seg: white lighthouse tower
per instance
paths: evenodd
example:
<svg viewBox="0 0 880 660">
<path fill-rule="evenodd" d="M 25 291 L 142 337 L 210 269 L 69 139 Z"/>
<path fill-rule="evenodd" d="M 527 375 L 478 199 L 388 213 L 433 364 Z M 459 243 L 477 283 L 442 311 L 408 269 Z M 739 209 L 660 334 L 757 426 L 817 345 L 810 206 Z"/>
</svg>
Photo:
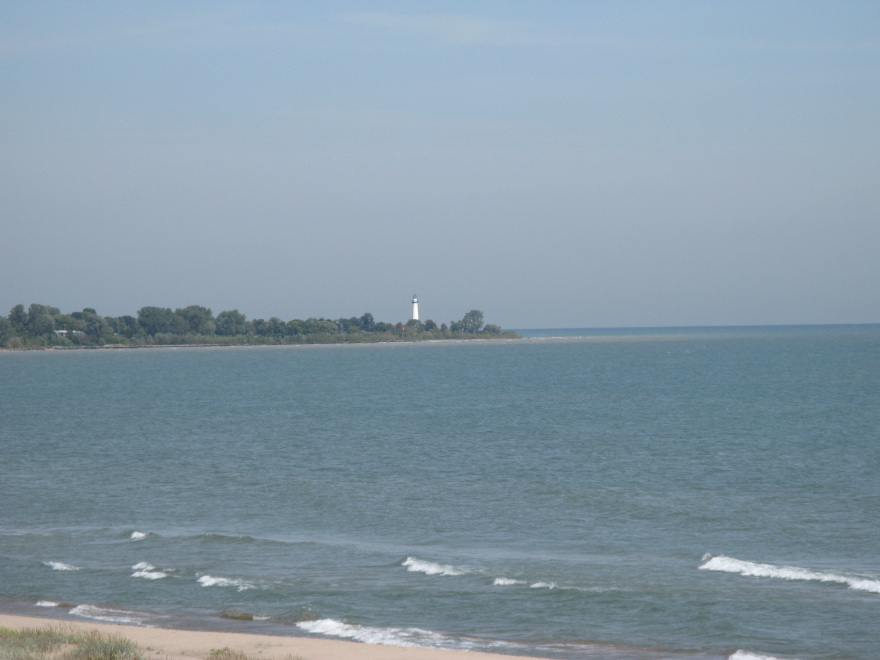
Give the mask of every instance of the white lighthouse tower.
<svg viewBox="0 0 880 660">
<path fill-rule="evenodd" d="M 418 298 L 417 298 L 416 294 L 413 294 L 412 303 L 412 314 L 411 318 L 414 320 L 419 320 Z"/>
</svg>

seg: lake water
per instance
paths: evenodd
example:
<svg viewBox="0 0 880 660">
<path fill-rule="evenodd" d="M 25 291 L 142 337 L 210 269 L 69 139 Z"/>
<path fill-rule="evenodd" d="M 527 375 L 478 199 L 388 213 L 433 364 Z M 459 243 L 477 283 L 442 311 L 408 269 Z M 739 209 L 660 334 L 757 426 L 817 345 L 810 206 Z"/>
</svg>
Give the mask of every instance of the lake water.
<svg viewBox="0 0 880 660">
<path fill-rule="evenodd" d="M 0 610 L 10 613 L 164 626 L 338 638 L 573 659 L 880 658 L 880 325 L 812 327 L 525 331 L 523 340 L 320 346 L 0 352 Z"/>
</svg>

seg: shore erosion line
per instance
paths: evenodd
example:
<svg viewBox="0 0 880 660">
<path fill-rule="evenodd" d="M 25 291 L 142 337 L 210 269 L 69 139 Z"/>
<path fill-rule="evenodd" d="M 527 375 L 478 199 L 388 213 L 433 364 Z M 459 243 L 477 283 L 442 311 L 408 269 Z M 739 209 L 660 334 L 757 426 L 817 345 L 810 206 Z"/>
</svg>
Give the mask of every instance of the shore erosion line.
<svg viewBox="0 0 880 660">
<path fill-rule="evenodd" d="M 270 660 L 279 660 L 292 657 L 307 660 L 522 660 L 522 656 L 515 656 L 467 651 L 377 645 L 354 642 L 310 638 L 223 632 L 193 631 L 74 621 L 0 614 L 0 627 L 16 630 L 72 627 L 78 630 L 96 630 L 102 633 L 120 636 L 139 646 L 145 657 L 155 657 L 161 660 L 210 660 L 214 651 L 225 649 L 243 653 L 249 657 Z"/>
</svg>

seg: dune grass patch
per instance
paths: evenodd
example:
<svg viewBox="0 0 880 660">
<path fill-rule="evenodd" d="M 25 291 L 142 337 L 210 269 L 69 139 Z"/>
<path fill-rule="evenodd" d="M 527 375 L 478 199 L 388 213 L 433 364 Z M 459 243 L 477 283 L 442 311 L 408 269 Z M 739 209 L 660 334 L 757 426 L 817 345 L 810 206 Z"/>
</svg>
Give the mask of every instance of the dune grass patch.
<svg viewBox="0 0 880 660">
<path fill-rule="evenodd" d="M 210 660 L 252 660 L 251 656 L 249 656 L 242 652 L 230 649 L 226 647 L 222 649 L 215 649 L 211 651 Z M 301 656 L 293 656 L 289 655 L 283 660 L 302 660 Z"/>
<path fill-rule="evenodd" d="M 16 630 L 0 626 L 0 660 L 148 660 L 148 655 L 133 642 L 121 636 L 101 632 L 94 630 L 80 630 L 64 625 L 41 628 L 25 628 Z M 252 656 L 227 648 L 212 650 L 206 660 L 253 660 Z M 303 660 L 298 656 L 288 655 L 284 660 Z"/>
<path fill-rule="evenodd" d="M 0 627 L 0 660 L 145 660 L 145 656 L 136 644 L 120 636 L 102 633 L 93 630 L 83 631 L 62 627 L 12 629 Z"/>
</svg>

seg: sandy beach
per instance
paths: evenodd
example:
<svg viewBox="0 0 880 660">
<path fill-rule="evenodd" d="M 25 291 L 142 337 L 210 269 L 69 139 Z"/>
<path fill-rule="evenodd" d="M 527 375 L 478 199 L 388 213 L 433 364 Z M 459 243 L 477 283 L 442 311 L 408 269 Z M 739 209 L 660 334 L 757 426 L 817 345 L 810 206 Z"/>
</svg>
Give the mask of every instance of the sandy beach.
<svg viewBox="0 0 880 660">
<path fill-rule="evenodd" d="M 147 658 L 154 657 L 164 660 L 210 659 L 212 651 L 226 648 L 247 654 L 249 658 L 276 660 L 292 658 L 304 660 L 493 660 L 513 659 L 517 656 L 473 652 L 377 645 L 300 637 L 289 637 L 219 632 L 191 631 L 61 620 L 0 614 L 0 627 L 13 629 L 57 627 L 74 627 L 85 630 L 94 630 L 127 638 L 140 646 Z"/>
</svg>

